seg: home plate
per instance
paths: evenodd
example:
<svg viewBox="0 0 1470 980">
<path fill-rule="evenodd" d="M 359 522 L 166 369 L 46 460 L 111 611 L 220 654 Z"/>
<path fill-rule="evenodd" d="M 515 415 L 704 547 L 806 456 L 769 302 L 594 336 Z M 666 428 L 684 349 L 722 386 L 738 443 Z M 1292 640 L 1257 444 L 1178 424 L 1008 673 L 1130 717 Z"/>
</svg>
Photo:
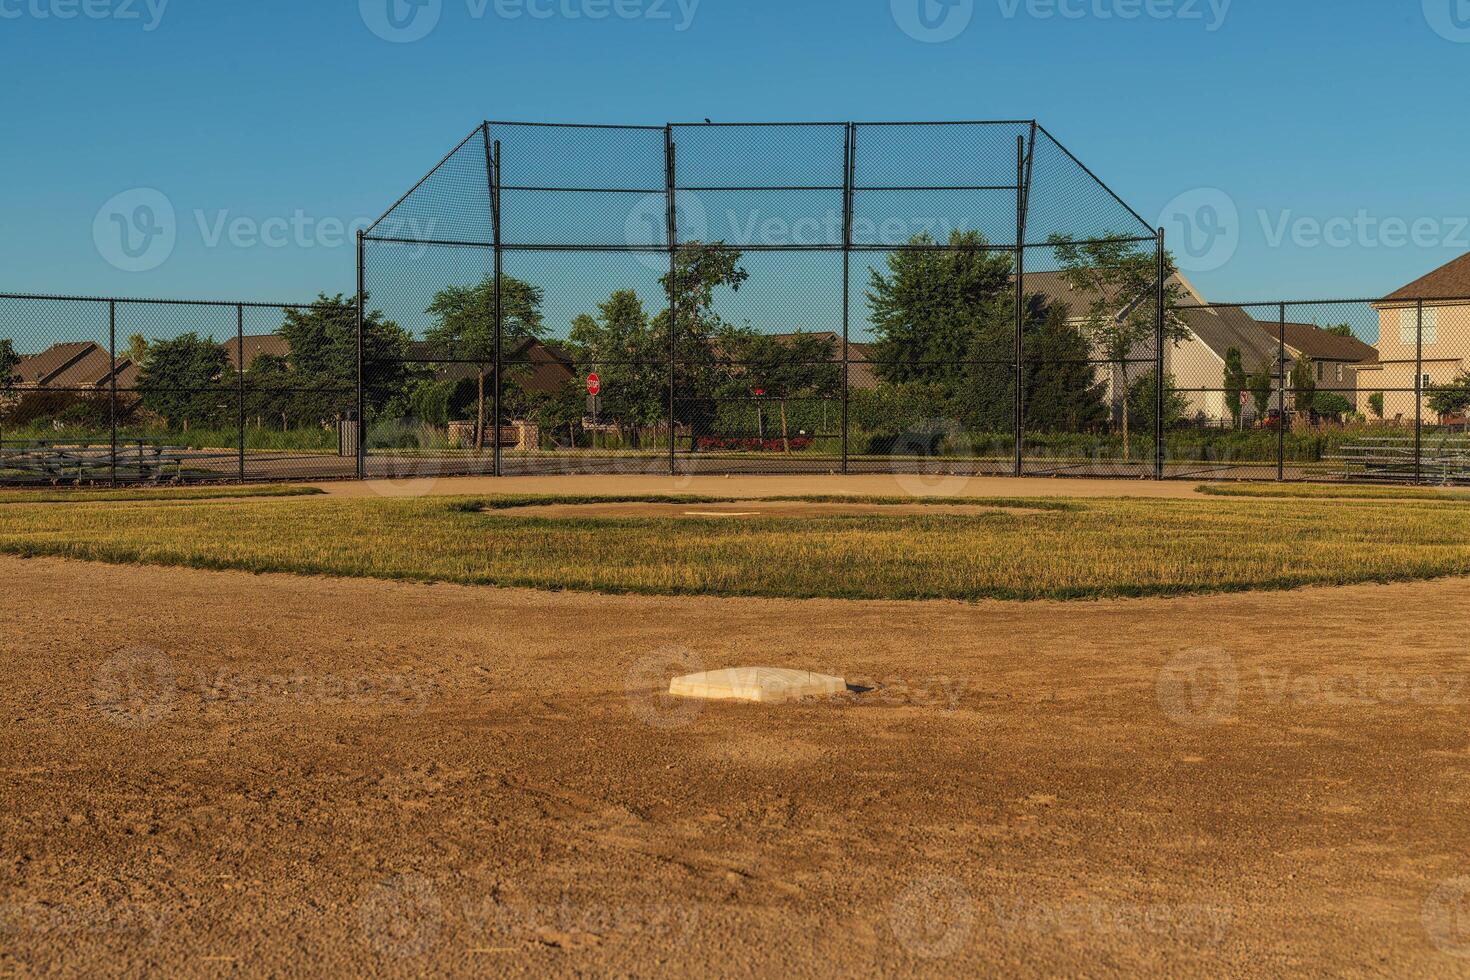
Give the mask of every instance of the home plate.
<svg viewBox="0 0 1470 980">
<path fill-rule="evenodd" d="M 718 700 L 735 700 L 763 703 L 782 702 L 817 696 L 828 696 L 847 692 L 847 685 L 842 678 L 783 668 L 754 667 L 707 672 L 676 678 L 670 684 L 670 694 L 674 696 Z"/>
</svg>

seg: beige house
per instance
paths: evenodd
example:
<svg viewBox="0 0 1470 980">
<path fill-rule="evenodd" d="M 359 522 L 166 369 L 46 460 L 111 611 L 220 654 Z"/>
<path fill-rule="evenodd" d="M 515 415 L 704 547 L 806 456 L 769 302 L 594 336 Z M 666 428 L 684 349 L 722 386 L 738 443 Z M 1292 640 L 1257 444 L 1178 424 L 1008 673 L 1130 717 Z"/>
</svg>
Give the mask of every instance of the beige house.
<svg viewBox="0 0 1470 980">
<path fill-rule="evenodd" d="M 1278 334 L 1284 342 L 1287 356 L 1292 365 L 1305 361 L 1311 371 L 1316 391 L 1340 394 L 1355 411 L 1367 413 L 1358 379 L 1360 370 L 1376 371 L 1379 366 L 1379 354 L 1375 348 L 1354 336 L 1344 336 L 1310 323 L 1289 322 L 1283 323 L 1260 322 L 1271 344 L 1278 344 Z"/>
<path fill-rule="evenodd" d="M 1470 253 L 1395 291 L 1374 306 L 1379 315 L 1378 362 L 1376 369 L 1360 369 L 1358 384 L 1364 400 L 1373 392 L 1383 392 L 1384 418 L 1411 423 L 1418 413 L 1416 392 L 1452 382 L 1470 365 Z M 1426 403 L 1421 406 L 1425 420 L 1438 421 Z M 1422 299 L 1422 353 L 1420 346 L 1420 304 Z"/>
</svg>

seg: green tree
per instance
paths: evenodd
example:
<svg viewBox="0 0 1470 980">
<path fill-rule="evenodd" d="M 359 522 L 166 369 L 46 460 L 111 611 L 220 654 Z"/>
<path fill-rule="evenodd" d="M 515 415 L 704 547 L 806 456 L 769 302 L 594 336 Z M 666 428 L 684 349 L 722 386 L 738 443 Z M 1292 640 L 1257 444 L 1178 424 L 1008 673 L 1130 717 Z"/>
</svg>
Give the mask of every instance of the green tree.
<svg viewBox="0 0 1470 980">
<path fill-rule="evenodd" d="M 581 374 L 596 371 L 602 383 L 601 417 L 615 426 L 634 448 L 639 447 L 641 428 L 657 425 L 667 414 L 668 360 L 667 333 L 663 347 L 636 293 L 631 290 L 619 290 L 598 306 L 598 316 L 580 315 L 572 321 L 568 344 Z M 576 381 L 580 391 L 582 379 Z"/>
<path fill-rule="evenodd" d="M 1385 408 L 1383 392 L 1374 392 L 1368 398 L 1367 403 L 1374 416 L 1381 420 L 1384 418 Z"/>
<path fill-rule="evenodd" d="M 1132 414 L 1139 427 L 1145 431 L 1152 431 L 1157 413 L 1155 372 L 1150 371 L 1135 382 L 1129 393 Z M 1163 424 L 1166 429 L 1175 426 L 1184 419 L 1189 408 L 1189 399 L 1179 390 L 1175 376 L 1165 373 L 1163 385 Z"/>
<path fill-rule="evenodd" d="M 915 237 L 908 244 L 917 247 L 889 254 L 886 273 L 872 269 L 867 299 L 877 340 L 871 349 L 875 370 L 881 379 L 893 385 L 910 381 L 939 382 L 954 393 L 967 384 L 967 363 L 985 323 L 1002 323 L 1013 292 L 1013 257 L 1008 251 L 988 249 L 986 240 L 978 232 L 954 232 L 948 241 L 951 250 L 925 249 L 936 243 L 928 234 Z"/>
<path fill-rule="evenodd" d="M 436 295 L 426 311 L 437 320 L 436 326 L 426 333 L 425 340 L 436 355 L 446 359 L 470 363 L 475 367 L 477 378 L 477 406 L 475 430 L 475 446 L 483 446 L 486 427 L 486 380 L 494 370 L 496 338 L 495 309 L 495 279 L 488 277 L 476 286 L 446 288 Z M 511 277 L 501 277 L 502 354 L 513 351 L 525 341 L 539 339 L 543 329 L 541 309 L 544 294 L 540 288 Z M 502 391 L 511 378 L 509 370 L 502 382 Z M 504 420 L 496 419 L 497 426 Z"/>
<path fill-rule="evenodd" d="M 1275 386 L 1275 380 L 1270 370 L 1264 367 L 1259 370 L 1250 374 L 1246 380 L 1246 387 L 1252 397 L 1258 418 L 1266 417 L 1271 408 Z"/>
<path fill-rule="evenodd" d="M 1325 332 L 1341 337 L 1354 339 L 1355 335 L 1350 325 L 1344 323 L 1323 328 Z"/>
<path fill-rule="evenodd" d="M 1238 348 L 1232 347 L 1226 351 L 1224 373 L 1224 382 L 1225 394 L 1234 427 L 1241 428 L 1243 413 L 1242 393 L 1248 389 L 1246 373 L 1243 366 L 1241 353 Z"/>
<path fill-rule="evenodd" d="M 1127 393 L 1131 391 L 1130 368 L 1141 350 L 1152 350 L 1158 317 L 1155 300 L 1159 290 L 1157 255 L 1139 248 L 1136 243 L 1103 240 L 1079 242 L 1062 235 L 1050 239 L 1064 281 L 1089 301 L 1079 312 L 1082 329 L 1097 352 L 1112 365 L 1119 393 L 1125 458 L 1131 458 L 1130 425 L 1131 409 Z M 1174 312 L 1183 292 L 1173 280 L 1175 269 L 1172 258 L 1165 256 L 1164 297 L 1164 342 L 1177 344 L 1188 336 L 1187 329 Z"/>
<path fill-rule="evenodd" d="M 1452 382 L 1426 389 L 1426 405 L 1440 417 L 1464 414 L 1470 407 L 1470 372 L 1462 371 Z"/>
<path fill-rule="evenodd" d="M 729 377 L 728 367 L 720 363 L 717 347 L 719 340 L 733 328 L 714 308 L 722 290 L 738 291 L 750 275 L 741 264 L 742 252 L 721 242 L 708 243 L 690 242 L 677 249 L 672 279 L 668 273 L 660 279 L 666 293 L 673 292 L 677 305 L 676 325 L 667 308 L 660 312 L 652 323 L 656 349 L 676 351 L 676 426 L 680 421 L 694 428 L 714 415 L 716 395 Z"/>
<path fill-rule="evenodd" d="M 1305 357 L 1299 357 L 1293 365 L 1290 375 L 1290 383 L 1293 393 L 1295 411 L 1303 414 L 1312 411 L 1317 389 L 1312 361 Z"/>
<path fill-rule="evenodd" d="M 1352 405 L 1347 398 L 1337 392 L 1327 391 L 1319 391 L 1315 394 L 1311 409 L 1319 416 L 1339 421 L 1353 410 Z"/>
<path fill-rule="evenodd" d="M 355 408 L 358 371 L 357 298 L 322 294 L 308 307 L 287 309 L 279 333 L 290 346 L 286 361 L 291 373 L 289 393 L 279 392 L 277 397 L 288 397 L 291 404 L 280 409 L 302 420 L 321 424 L 336 421 Z M 396 324 L 383 318 L 381 311 L 368 311 L 364 315 L 362 345 L 365 409 L 374 416 L 405 395 L 409 335 Z"/>
<path fill-rule="evenodd" d="M 139 376 L 138 389 L 143 407 L 163 418 L 168 426 L 187 432 L 191 424 L 202 425 L 217 424 L 223 420 L 221 377 L 229 369 L 228 359 L 223 348 L 211 339 L 189 332 L 170 340 L 155 340 L 150 345 L 150 355 Z"/>
</svg>

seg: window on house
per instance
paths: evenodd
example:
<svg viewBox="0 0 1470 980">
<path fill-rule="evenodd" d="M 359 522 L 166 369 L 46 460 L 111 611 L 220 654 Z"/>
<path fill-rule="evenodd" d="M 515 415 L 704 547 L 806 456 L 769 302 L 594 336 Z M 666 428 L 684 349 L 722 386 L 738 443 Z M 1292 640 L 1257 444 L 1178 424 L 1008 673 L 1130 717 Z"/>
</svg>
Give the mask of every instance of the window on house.
<svg viewBox="0 0 1470 980">
<path fill-rule="evenodd" d="M 1336 382 L 1340 383 L 1344 381 L 1345 371 L 1344 364 L 1338 363 L 1335 367 Z"/>
<path fill-rule="evenodd" d="M 1325 380 L 1325 364 L 1322 362 L 1316 362 L 1316 379 L 1319 383 Z"/>
<path fill-rule="evenodd" d="M 1403 344 L 1413 346 L 1418 345 L 1419 313 L 1418 308 L 1406 308 L 1399 311 L 1400 338 Z M 1437 343 L 1438 309 L 1426 307 L 1423 311 L 1423 344 L 1428 345 Z"/>
</svg>

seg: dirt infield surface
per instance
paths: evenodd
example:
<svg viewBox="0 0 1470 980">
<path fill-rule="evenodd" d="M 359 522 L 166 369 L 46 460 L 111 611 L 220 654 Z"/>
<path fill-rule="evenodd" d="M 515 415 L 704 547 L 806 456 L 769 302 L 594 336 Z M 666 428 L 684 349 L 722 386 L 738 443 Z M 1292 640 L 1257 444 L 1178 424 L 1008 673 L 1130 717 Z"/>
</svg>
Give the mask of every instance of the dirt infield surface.
<svg viewBox="0 0 1470 980">
<path fill-rule="evenodd" d="M 625 975 L 1128 974 L 1470 974 L 1470 693 L 1464 638 L 1470 629 L 1470 581 L 1156 601 L 961 605 L 609 597 L 0 559 L 5 724 L 1 730 L 0 972 L 82 975 Z M 864 691 L 829 701 L 774 707 L 670 701 L 656 694 L 672 674 L 755 663 L 837 672 Z"/>
</svg>

